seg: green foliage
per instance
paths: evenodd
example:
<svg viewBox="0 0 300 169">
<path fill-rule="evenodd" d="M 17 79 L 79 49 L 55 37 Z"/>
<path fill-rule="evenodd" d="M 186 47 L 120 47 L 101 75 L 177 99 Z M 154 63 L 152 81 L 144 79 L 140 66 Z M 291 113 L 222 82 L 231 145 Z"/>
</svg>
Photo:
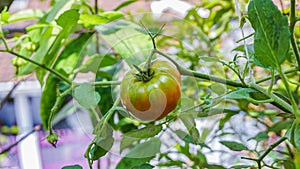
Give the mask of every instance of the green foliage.
<svg viewBox="0 0 300 169">
<path fill-rule="evenodd" d="M 233 151 L 237 151 L 248 150 L 248 148 L 242 144 L 237 142 L 229 141 L 220 141 L 220 143 L 224 145 L 228 148 Z"/>
<path fill-rule="evenodd" d="M 120 148 L 120 155 L 124 155 L 117 165 L 117 169 L 166 167 L 219 169 L 230 168 L 240 169 L 245 168 L 297 168 L 300 145 L 299 108 L 299 53 L 295 49 L 299 48 L 299 43 L 295 45 L 291 39 L 294 35 L 294 25 L 299 19 L 299 11 L 295 12 L 295 1 L 291 0 L 291 9 L 278 9 L 271 0 L 263 0 L 239 1 L 239 5 L 230 0 L 207 0 L 192 6 L 181 19 L 165 14 L 159 19 L 154 18 L 151 13 L 136 14 L 129 11 L 125 14 L 119 11 L 128 7 L 134 7 L 136 0 L 128 0 L 116 5 L 112 12 L 91 5 L 85 0 L 53 0 L 49 12 L 36 9 L 23 10 L 13 13 L 4 8 L 0 15 L 0 52 L 17 56 L 12 60 L 17 79 L 34 72 L 41 85 L 42 89 L 40 110 L 43 127 L 50 132 L 47 140 L 54 146 L 60 137 L 52 131 L 52 119 L 59 111 L 66 96 L 70 95 L 85 109 L 89 111 L 94 128 L 94 138 L 88 146 L 84 155 L 91 168 L 94 161 L 105 156 L 114 147 Z M 130 117 L 130 114 L 118 99 L 119 89 L 113 85 L 119 85 L 125 72 L 126 63 L 131 69 L 133 64 L 139 65 L 141 62 L 162 57 L 168 59 L 176 66 L 182 76 L 182 97 L 175 110 L 166 117 L 158 121 L 146 123 Z M 254 32 L 237 40 L 236 47 L 227 45 L 232 36 L 239 28 L 235 25 L 247 26 L 248 19 Z M 6 30 L 6 26 L 28 20 L 37 22 L 26 27 L 25 31 L 12 34 Z M 82 83 L 73 82 L 78 74 L 94 74 L 94 81 Z M 148 37 L 157 32 L 166 21 L 165 27 L 154 40 Z M 221 153 L 222 159 L 210 159 L 208 154 Z M 81 169 L 80 165 L 64 166 L 63 169 Z M 237 14 L 247 14 L 249 16 L 241 16 L 241 23 L 237 23 Z M 280 11 L 289 11 L 288 17 Z M 121 135 L 120 139 L 116 139 L 114 134 Z M 140 26 L 141 20 L 146 28 Z M 216 160 L 220 163 L 210 163 Z M 250 159 L 252 163 L 244 161 Z M 240 4 L 240 9 L 235 11 Z M 152 51 L 153 57 L 149 57 Z"/>
<path fill-rule="evenodd" d="M 82 83 L 82 84 L 74 89 L 74 96 L 81 106 L 82 106 L 88 109 L 94 109 L 97 105 L 101 98 L 99 94 L 96 92 L 95 91 L 94 87 L 89 83 Z"/>
<path fill-rule="evenodd" d="M 271 67 L 277 70 L 280 65 L 285 59 L 287 55 L 290 46 L 290 42 L 289 38 L 290 36 L 287 17 L 282 15 L 281 13 L 271 0 L 252 0 L 249 5 L 248 9 L 249 15 L 249 19 L 255 31 L 254 49 L 255 53 L 254 55 L 257 60 L 265 67 Z"/>
<path fill-rule="evenodd" d="M 61 169 L 81 169 L 83 168 L 79 165 L 72 165 L 68 166 L 65 166 Z"/>
</svg>

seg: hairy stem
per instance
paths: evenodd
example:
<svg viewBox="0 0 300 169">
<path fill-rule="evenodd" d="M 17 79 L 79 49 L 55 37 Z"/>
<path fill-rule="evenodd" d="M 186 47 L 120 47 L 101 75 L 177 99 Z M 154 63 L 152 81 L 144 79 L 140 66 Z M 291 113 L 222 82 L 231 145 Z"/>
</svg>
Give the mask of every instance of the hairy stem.
<svg viewBox="0 0 300 169">
<path fill-rule="evenodd" d="M 294 53 L 295 56 L 298 64 L 298 69 L 300 72 L 300 56 L 299 51 L 295 37 L 294 31 L 296 23 L 298 20 L 298 18 L 296 16 L 296 4 L 295 0 L 291 0 L 290 3 L 291 3 L 290 6 L 290 24 L 289 28 L 290 32 L 291 36 L 290 34 L 290 39 L 291 43 Z"/>
<path fill-rule="evenodd" d="M 297 118 L 298 120 L 300 117 L 300 116 L 297 104 L 294 98 L 291 90 L 289 86 L 288 79 L 284 73 L 283 72 L 281 68 L 280 66 L 278 71 L 284 84 L 287 91 L 288 96 L 292 105 L 293 112 Z"/>
<path fill-rule="evenodd" d="M 181 66 L 174 60 L 171 57 L 164 53 L 158 50 L 155 50 L 156 53 L 165 57 L 173 63 L 177 68 L 181 74 L 181 75 L 192 76 L 203 79 L 209 80 L 220 83 L 231 86 L 236 87 L 245 87 L 247 86 L 239 82 L 233 81 L 231 80 L 218 77 L 205 74 L 204 74 L 194 71 L 186 69 Z"/>
<path fill-rule="evenodd" d="M 267 76 L 269 77 L 266 77 L 260 80 L 257 80 L 256 83 L 257 84 L 264 82 L 268 80 L 272 79 L 272 76 Z M 284 70 L 284 74 L 287 74 L 292 73 L 297 71 L 297 69 L 296 68 L 293 68 L 289 69 L 285 71 Z M 280 75 L 281 74 L 278 73 L 274 74 L 274 77 L 279 77 Z"/>
</svg>

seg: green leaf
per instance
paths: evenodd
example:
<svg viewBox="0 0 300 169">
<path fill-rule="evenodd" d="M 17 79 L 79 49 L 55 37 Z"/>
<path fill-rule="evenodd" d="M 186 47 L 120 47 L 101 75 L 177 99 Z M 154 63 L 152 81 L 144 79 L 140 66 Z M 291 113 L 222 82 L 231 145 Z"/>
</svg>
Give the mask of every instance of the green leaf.
<svg viewBox="0 0 300 169">
<path fill-rule="evenodd" d="M 298 124 L 294 124 L 291 126 L 289 128 L 286 133 L 284 137 L 286 137 L 295 147 L 299 149 L 300 145 L 300 127 L 299 122 Z M 294 121 L 294 123 L 297 123 L 297 121 Z"/>
<path fill-rule="evenodd" d="M 35 29 L 29 32 L 28 33 L 28 34 L 33 42 L 39 44 L 39 48 L 36 52 L 32 59 L 37 62 L 42 63 L 45 57 L 52 47 L 55 40 L 57 36 L 57 31 L 59 30 L 52 28 L 54 27 L 48 27 L 45 29 L 46 28 Z M 43 24 L 53 22 L 55 18 L 57 18 L 60 13 L 67 10 L 68 6 L 72 4 L 75 0 L 60 0 L 59 2 L 55 4 L 48 13 L 43 16 L 36 24 Z M 30 63 L 20 70 L 20 75 L 25 75 L 30 73 L 36 69 L 38 67 L 35 65 Z M 43 84 L 44 83 L 40 80 L 41 84 Z M 54 56 L 49 56 L 52 57 Z"/>
<path fill-rule="evenodd" d="M 226 122 L 228 122 L 231 118 L 233 116 L 237 114 L 239 112 L 235 111 L 237 112 L 231 111 L 233 112 L 227 112 L 225 116 L 226 117 L 221 118 L 219 124 L 219 130 L 222 130 Z"/>
<path fill-rule="evenodd" d="M 79 86 L 74 89 L 74 93 L 73 95 L 80 105 L 88 109 L 94 109 L 97 105 L 101 98 L 99 94 L 99 93 L 96 92 L 94 87 L 89 83 L 86 82 L 79 85 Z"/>
<path fill-rule="evenodd" d="M 258 142 L 265 140 L 267 140 L 269 137 L 267 133 L 265 132 L 260 132 L 255 136 L 254 137 L 247 139 L 250 140 L 256 140 Z"/>
<path fill-rule="evenodd" d="M 195 120 L 197 116 L 198 112 L 193 109 L 194 110 L 184 111 L 186 110 L 190 109 L 189 108 L 194 106 L 194 103 L 192 99 L 185 97 L 184 96 L 181 100 L 181 107 L 184 112 L 181 113 L 179 117 L 187 129 L 189 133 L 193 139 L 195 143 L 199 143 L 200 141 L 200 135 L 198 129 L 196 128 L 196 124 Z"/>
<path fill-rule="evenodd" d="M 45 85 L 44 85 L 41 97 L 40 108 L 40 114 L 42 122 L 43 127 L 46 129 L 48 129 L 48 122 L 51 110 L 54 105 L 57 98 L 57 92 L 56 94 L 57 88 L 59 81 L 60 80 L 50 75 L 46 81 Z"/>
<path fill-rule="evenodd" d="M 122 12 L 114 11 L 107 11 L 109 12 L 104 12 L 99 15 L 93 14 L 81 14 L 80 16 L 80 20 L 83 24 L 85 27 L 89 27 L 90 28 L 96 25 L 105 24 L 121 18 L 124 16 Z"/>
<path fill-rule="evenodd" d="M 116 64 L 118 61 L 110 55 L 105 55 L 103 58 L 103 59 L 100 64 L 99 67 L 102 67 L 100 68 L 110 66 Z"/>
<path fill-rule="evenodd" d="M 133 142 L 140 140 L 143 138 L 148 138 L 153 137 L 159 133 L 162 129 L 162 126 L 160 125 L 150 125 L 152 126 L 147 126 L 143 128 L 135 130 L 133 130 L 127 133 L 123 134 L 122 139 L 120 145 L 120 152 L 121 152 L 130 145 L 132 145 Z"/>
<path fill-rule="evenodd" d="M 96 54 L 90 57 L 89 58 L 84 65 L 81 65 L 78 69 L 79 72 L 86 73 L 90 71 L 96 73 L 98 70 L 99 65 L 101 61 L 104 58 L 98 54 Z"/>
<path fill-rule="evenodd" d="M 281 14 L 277 7 L 273 4 L 272 0 L 252 0 L 248 7 L 248 17 L 250 22 L 252 26 L 255 30 L 254 49 L 255 53 L 255 58 L 265 67 L 271 67 L 277 69 L 280 65 L 285 59 L 289 50 L 290 44 L 290 38 L 289 27 L 287 17 Z"/>
<path fill-rule="evenodd" d="M 208 169 L 226 169 L 226 168 L 220 165 L 210 164 L 208 164 L 204 166 Z"/>
<path fill-rule="evenodd" d="M 124 2 L 123 2 L 114 9 L 114 11 L 117 11 L 133 3 L 137 1 L 138 0 L 128 0 Z"/>
<path fill-rule="evenodd" d="M 72 165 L 68 166 L 65 166 L 61 169 L 82 169 L 82 166 L 78 165 Z"/>
<path fill-rule="evenodd" d="M 140 166 L 145 163 L 150 161 L 151 159 L 155 157 L 156 154 L 160 152 L 160 149 L 161 143 L 159 139 L 160 138 L 153 138 L 148 141 L 139 144 L 129 151 L 121 160 L 118 164 L 116 168 L 117 169 L 126 169 Z"/>
<path fill-rule="evenodd" d="M 156 155 L 156 154 L 160 152 L 160 150 L 161 142 L 159 138 L 152 138 L 149 140 L 144 142 L 137 145 L 130 150 L 125 156 L 131 158 L 138 158 L 151 157 Z"/>
<path fill-rule="evenodd" d="M 77 10 L 72 9 L 67 11 L 66 11 L 59 16 L 59 17 L 56 21 L 59 26 L 62 27 L 63 30 L 56 36 L 56 38 L 51 47 L 44 58 L 42 62 L 45 65 L 49 66 L 53 64 L 57 57 L 57 55 L 61 48 L 64 44 L 65 41 L 72 32 L 74 28 L 77 23 L 79 18 L 79 14 Z M 44 69 L 43 71 L 39 71 L 37 72 L 37 76 L 44 77 L 46 73 L 46 72 Z"/>
<path fill-rule="evenodd" d="M 146 60 L 152 47 L 152 43 L 150 39 L 149 40 L 149 35 L 143 34 L 135 29 L 140 27 L 139 26 L 133 23 L 121 20 L 119 20 L 114 22 L 102 25 L 99 25 L 95 27 L 98 32 L 102 35 L 102 39 L 104 40 L 117 51 L 120 56 L 127 62 L 130 67 L 134 64 L 138 65 Z"/>
<path fill-rule="evenodd" d="M 286 129 L 287 129 L 292 125 L 293 121 L 291 120 L 283 120 L 285 121 L 280 121 L 276 123 L 271 127 L 268 128 L 269 133 L 270 131 L 274 131 L 274 132 L 278 133 L 283 130 Z"/>
<path fill-rule="evenodd" d="M 242 144 L 237 142 L 231 141 L 220 141 L 221 145 L 222 144 L 228 148 L 233 151 L 237 151 L 248 150 L 248 148 Z"/>
<path fill-rule="evenodd" d="M 142 165 L 147 163 L 148 162 L 155 157 L 153 156 L 154 157 L 139 158 L 135 158 L 123 157 L 116 167 L 116 169 L 129 169 L 137 167 L 137 168 Z"/>
<path fill-rule="evenodd" d="M 102 122 L 101 129 L 100 127 L 99 131 L 94 131 L 93 134 L 96 134 L 94 141 L 95 144 L 91 148 L 89 152 L 90 158 L 92 160 L 97 160 L 101 157 L 103 156 L 112 148 L 114 140 L 113 135 L 113 130 L 111 126 L 108 123 L 104 122 L 103 124 Z"/>
<path fill-rule="evenodd" d="M 93 34 L 94 33 L 82 33 L 82 34 L 68 44 L 61 53 L 58 58 L 54 66 L 54 69 L 58 71 L 62 74 L 66 76 L 67 76 L 73 73 L 74 70 L 79 61 L 82 60 L 83 54 L 85 50 L 84 50 L 87 43 L 87 42 Z"/>
<path fill-rule="evenodd" d="M 220 96 L 224 94 L 225 94 L 226 90 L 226 88 L 223 84 L 217 83 L 212 83 L 209 87 L 212 91 L 213 92 L 219 95 Z"/>
<path fill-rule="evenodd" d="M 249 88 L 238 88 L 238 89 L 229 93 L 224 96 L 226 100 L 227 99 L 231 99 L 233 100 L 242 99 L 248 99 L 250 97 L 249 93 L 253 92 L 257 92 L 256 90 Z"/>
<path fill-rule="evenodd" d="M 188 143 L 194 144 L 196 145 L 200 145 L 201 147 L 205 147 L 209 149 L 211 149 L 209 146 L 204 143 L 201 142 L 197 143 L 195 142 L 191 136 L 192 135 L 190 135 L 187 133 L 181 130 L 176 130 L 175 133 L 179 138 Z"/>
<path fill-rule="evenodd" d="M 236 169 L 244 169 L 257 168 L 255 166 L 251 165 L 234 165 L 236 166 L 232 166 L 229 168 Z"/>
<path fill-rule="evenodd" d="M 151 169 L 155 167 L 149 164 L 142 164 L 142 165 L 131 168 L 134 169 Z"/>
</svg>

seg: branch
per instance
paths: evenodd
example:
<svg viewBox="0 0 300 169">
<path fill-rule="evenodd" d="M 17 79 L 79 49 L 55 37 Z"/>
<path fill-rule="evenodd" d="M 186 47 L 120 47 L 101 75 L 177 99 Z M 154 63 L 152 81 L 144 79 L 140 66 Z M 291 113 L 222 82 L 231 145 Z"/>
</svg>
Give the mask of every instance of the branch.
<svg viewBox="0 0 300 169">
<path fill-rule="evenodd" d="M 9 146 L 5 149 L 0 152 L 0 155 L 5 153 L 9 151 L 14 147 L 17 145 L 23 140 L 36 131 L 37 131 L 41 130 L 42 126 L 40 125 L 35 126 L 32 130 L 33 131 L 31 131 L 25 135 L 17 141 Z"/>
<path fill-rule="evenodd" d="M 39 63 L 31 59 L 17 53 L 13 51 L 8 50 L 5 52 L 7 52 L 21 58 L 25 60 L 42 68 L 57 76 L 57 77 L 66 82 L 69 84 L 72 84 L 72 81 L 66 77 L 65 77 L 55 70 L 51 68 L 50 68 L 47 66 Z M 4 52 L 5 51 L 0 51 L 0 52 Z"/>
<path fill-rule="evenodd" d="M 164 53 L 158 50 L 155 50 L 155 52 L 165 57 L 169 60 L 176 66 L 179 71 L 181 75 L 192 76 L 203 79 L 209 80 L 220 83 L 231 86 L 236 87 L 247 87 L 247 86 L 239 82 L 234 81 L 227 79 L 221 78 L 214 76 L 209 75 L 200 73 L 198 72 L 186 69 L 181 66 L 175 61 L 170 57 Z"/>
<path fill-rule="evenodd" d="M 257 159 L 250 158 L 246 157 L 241 157 L 241 159 L 244 159 L 253 161 L 257 162 L 258 166 L 258 169 L 261 169 L 262 168 L 261 163 L 266 156 L 275 148 L 280 144 L 286 140 L 287 138 L 285 137 L 283 137 L 281 138 L 277 141 L 269 146 L 267 150 Z"/>
<path fill-rule="evenodd" d="M 249 83 L 249 87 L 250 87 L 258 91 L 259 91 L 264 94 L 270 98 L 274 100 L 274 102 L 275 102 L 281 106 L 285 109 L 289 111 L 289 112 L 293 112 L 293 108 L 289 104 L 273 93 L 269 93 L 267 89 L 264 88 L 257 84 L 251 83 Z"/>
<path fill-rule="evenodd" d="M 18 81 L 9 92 L 1 101 L 0 104 L 0 111 L 4 103 L 8 100 L 15 89 L 20 83 L 22 81 Z"/>
<path fill-rule="evenodd" d="M 300 72 L 300 54 L 295 37 L 294 32 L 295 27 L 296 23 L 297 22 L 299 18 L 296 17 L 296 4 L 295 0 L 291 0 L 290 3 L 291 3 L 290 6 L 290 25 L 289 29 L 291 34 L 290 37 L 291 44 L 298 64 L 298 69 Z"/>
</svg>

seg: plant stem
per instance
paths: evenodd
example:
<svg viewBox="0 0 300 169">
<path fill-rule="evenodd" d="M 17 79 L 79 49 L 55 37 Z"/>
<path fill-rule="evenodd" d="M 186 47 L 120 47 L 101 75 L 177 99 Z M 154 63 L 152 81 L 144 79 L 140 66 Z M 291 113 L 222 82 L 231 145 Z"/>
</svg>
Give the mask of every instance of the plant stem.
<svg viewBox="0 0 300 169">
<path fill-rule="evenodd" d="M 23 140 L 29 136 L 36 131 L 38 131 L 42 129 L 42 126 L 40 125 L 38 125 L 34 127 L 30 132 L 26 134 L 17 141 L 1 151 L 0 154 L 0 155 L 5 153 L 9 151 L 14 147 L 17 145 Z"/>
<path fill-rule="evenodd" d="M 298 69 L 300 72 L 300 56 L 299 51 L 295 37 L 294 31 L 296 23 L 298 20 L 298 18 L 296 16 L 296 4 L 295 0 L 291 0 L 290 3 L 290 24 L 289 28 L 290 32 L 291 36 L 290 34 L 290 39 L 291 43 L 294 53 L 295 56 L 298 64 Z"/>
<path fill-rule="evenodd" d="M 256 83 L 257 84 L 264 82 L 268 80 L 272 79 L 272 76 L 269 76 L 260 80 L 257 80 Z M 285 71 L 284 70 L 284 74 L 287 74 L 292 73 L 297 71 L 297 68 L 292 68 L 290 69 L 289 69 Z M 281 74 L 277 73 L 273 76 L 276 77 L 279 77 L 280 75 Z"/>
<path fill-rule="evenodd" d="M 39 63 L 31 59 L 17 53 L 13 51 L 7 50 L 6 51 L 7 52 L 21 58 L 25 60 L 42 68 L 57 76 L 57 77 L 66 82 L 69 84 L 72 84 L 72 81 L 66 77 L 65 77 L 55 70 L 51 68 L 50 68 L 47 66 Z M 0 52 L 4 52 L 4 51 L 0 51 Z"/>
<path fill-rule="evenodd" d="M 145 71 L 149 72 L 149 71 L 151 67 L 151 63 L 154 53 L 155 55 L 155 50 L 151 50 L 151 52 L 147 59 L 146 64 L 144 66 L 143 71 Z"/>
<path fill-rule="evenodd" d="M 296 117 L 298 120 L 300 117 L 300 116 L 297 104 L 294 98 L 291 90 L 290 89 L 286 75 L 284 74 L 280 66 L 279 66 L 278 70 L 282 80 L 284 84 L 287 91 L 287 93 L 291 103 L 293 111 L 292 111 L 293 113 Z"/>
<path fill-rule="evenodd" d="M 53 133 L 52 128 L 52 121 L 54 114 L 58 111 L 60 106 L 63 101 L 63 97 L 60 96 L 58 92 L 57 94 L 57 97 L 54 105 L 50 111 L 50 113 L 48 121 L 48 128 L 50 135 Z"/>
<path fill-rule="evenodd" d="M 293 108 L 286 102 L 276 95 L 272 93 L 269 93 L 267 89 L 264 88 L 259 85 L 253 83 L 249 83 L 249 87 L 250 87 L 258 91 L 259 91 L 267 96 L 272 99 L 277 103 L 287 110 L 291 112 L 293 112 Z"/>
<path fill-rule="evenodd" d="M 200 73 L 198 72 L 186 69 L 181 66 L 174 60 L 166 54 L 158 50 L 155 50 L 156 53 L 165 57 L 173 63 L 177 68 L 181 74 L 182 75 L 192 76 L 203 79 L 209 80 L 220 83 L 231 86 L 236 87 L 247 87 L 247 86 L 239 82 L 234 81 L 227 79 L 221 78 L 214 76 L 209 75 Z"/>
<path fill-rule="evenodd" d="M 96 119 L 97 122 L 101 121 L 100 120 L 100 118 L 97 112 L 94 108 L 90 108 L 89 110 L 90 110 Z"/>
<path fill-rule="evenodd" d="M 257 162 L 258 166 L 258 169 L 261 169 L 262 168 L 261 163 L 266 156 L 275 148 L 280 144 L 286 140 L 287 138 L 285 137 L 280 138 L 278 141 L 277 141 L 269 146 L 267 150 L 257 159 L 250 158 L 246 157 L 242 157 L 240 158 L 245 159 Z"/>
</svg>

